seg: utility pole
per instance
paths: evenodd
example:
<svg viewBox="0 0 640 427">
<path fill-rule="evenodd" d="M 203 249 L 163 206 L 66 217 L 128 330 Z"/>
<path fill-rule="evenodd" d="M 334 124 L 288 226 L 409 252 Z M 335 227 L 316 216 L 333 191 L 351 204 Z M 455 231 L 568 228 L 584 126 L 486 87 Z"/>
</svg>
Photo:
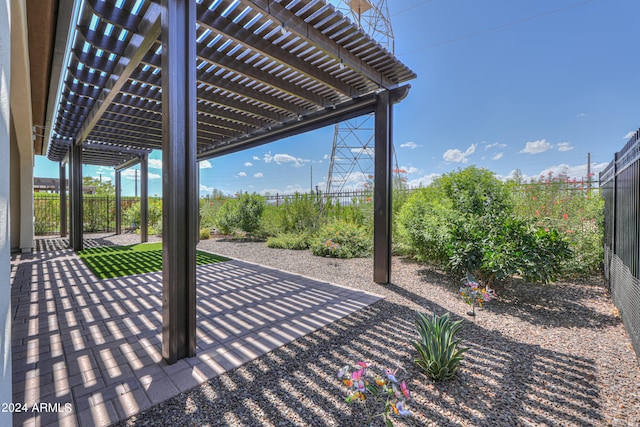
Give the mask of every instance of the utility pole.
<svg viewBox="0 0 640 427">
<path fill-rule="evenodd" d="M 587 157 L 587 183 L 588 195 L 591 191 L 591 167 L 590 152 L 588 152 Z"/>
</svg>

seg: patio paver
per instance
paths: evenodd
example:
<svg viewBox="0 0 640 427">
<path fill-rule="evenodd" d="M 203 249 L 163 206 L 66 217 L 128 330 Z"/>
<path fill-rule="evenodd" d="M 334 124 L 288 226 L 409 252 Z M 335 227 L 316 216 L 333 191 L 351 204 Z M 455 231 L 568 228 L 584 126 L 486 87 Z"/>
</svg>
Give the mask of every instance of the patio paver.
<svg viewBox="0 0 640 427">
<path fill-rule="evenodd" d="M 237 260 L 197 267 L 197 356 L 168 366 L 161 358 L 162 298 L 162 273 L 151 273 L 106 280 L 99 280 L 71 250 L 64 249 L 64 243 L 48 243 L 44 251 L 28 255 L 17 255 L 12 261 L 12 311 L 13 399 L 29 410 L 14 414 L 14 426 L 79 425 L 110 425 L 204 382 L 379 300 L 380 296 Z"/>
</svg>

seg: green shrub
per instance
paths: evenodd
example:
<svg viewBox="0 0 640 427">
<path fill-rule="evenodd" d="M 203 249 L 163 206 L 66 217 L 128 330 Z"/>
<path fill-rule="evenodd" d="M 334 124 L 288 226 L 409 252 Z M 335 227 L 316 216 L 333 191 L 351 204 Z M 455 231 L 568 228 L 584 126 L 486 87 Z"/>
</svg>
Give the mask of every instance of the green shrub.
<svg viewBox="0 0 640 427">
<path fill-rule="evenodd" d="M 310 238 L 308 234 L 304 233 L 287 233 L 271 237 L 267 239 L 266 245 L 270 248 L 282 249 L 303 250 L 308 249 L 309 247 Z"/>
<path fill-rule="evenodd" d="M 211 197 L 213 196 L 208 196 L 200 199 L 200 226 L 204 228 L 211 228 L 216 226 L 217 222 L 216 220 L 218 212 L 220 208 L 225 202 L 226 198 L 219 196 Z"/>
<path fill-rule="evenodd" d="M 262 236 L 266 238 L 272 236 L 276 236 L 282 233 L 278 223 L 279 223 L 279 207 L 272 205 L 267 204 L 262 214 L 260 227 L 259 229 Z"/>
<path fill-rule="evenodd" d="M 240 213 L 240 229 L 248 233 L 254 233 L 259 230 L 261 217 L 266 205 L 265 198 L 257 194 L 252 194 L 244 193 L 239 197 Z"/>
<path fill-rule="evenodd" d="M 556 230 L 544 230 L 531 225 L 528 220 L 505 215 L 488 222 L 470 219 L 465 222 L 460 221 L 453 234 L 462 237 L 464 244 L 458 246 L 452 245 L 450 255 L 450 267 L 462 274 L 470 272 L 487 284 L 491 285 L 513 275 L 519 275 L 528 281 L 534 283 L 552 281 L 562 269 L 562 263 L 572 255 L 568 244 Z"/>
<path fill-rule="evenodd" d="M 149 234 L 161 234 L 162 226 L 162 198 L 148 198 L 148 230 Z M 133 203 L 123 210 L 123 226 L 127 228 L 134 224 L 136 228 L 140 228 L 141 218 L 141 204 L 138 198 Z"/>
<path fill-rule="evenodd" d="M 204 229 L 200 229 L 200 240 L 205 240 L 210 239 L 211 235 L 210 234 L 210 230 L 207 228 L 202 228 Z"/>
<path fill-rule="evenodd" d="M 261 223 L 261 217 L 266 205 L 264 197 L 254 194 L 245 193 L 234 199 L 227 199 L 218 211 L 217 222 L 218 227 L 223 234 L 231 234 L 233 231 L 240 230 L 252 235 L 259 230 Z"/>
<path fill-rule="evenodd" d="M 479 216 L 489 215 L 500 212 L 512 212 L 513 204 L 509 189 L 500 180 L 495 177 L 494 173 L 486 169 L 471 166 L 465 169 L 446 174 L 434 181 L 434 186 L 439 187 L 452 203 L 457 212 Z"/>
<path fill-rule="evenodd" d="M 349 222 L 372 230 L 373 224 L 373 194 L 370 192 L 363 192 L 356 197 L 352 197 L 350 203 L 342 203 L 338 200 L 333 200 L 330 198 L 326 201 L 323 207 L 323 211 L 326 222 L 337 221 Z"/>
<path fill-rule="evenodd" d="M 308 193 L 304 194 L 296 193 L 293 196 L 287 197 L 283 203 L 277 209 L 278 214 L 277 218 L 279 231 L 285 233 L 305 232 L 310 233 L 315 232 L 324 222 L 322 206 L 321 202 L 314 193 Z"/>
<path fill-rule="evenodd" d="M 571 180 L 562 175 L 558 176 L 548 175 L 539 178 L 528 183 L 515 179 L 509 182 L 515 197 L 515 210 L 518 215 L 528 219 L 539 228 L 545 230 L 557 230 L 562 237 L 568 242 L 573 255 L 563 262 L 563 272 L 573 274 L 590 274 L 602 270 L 603 250 L 602 240 L 604 232 L 603 227 L 604 202 L 597 190 L 588 191 L 583 182 Z"/>
<path fill-rule="evenodd" d="M 310 248 L 313 254 L 319 256 L 325 256 L 339 258 L 349 258 L 364 257 L 370 254 L 373 245 L 371 233 L 363 227 L 350 223 L 342 221 L 335 221 L 322 226 L 315 237 L 310 241 Z"/>
<path fill-rule="evenodd" d="M 398 216 L 397 239 L 405 248 L 404 252 L 414 256 L 421 261 L 429 261 L 439 264 L 448 262 L 448 248 L 451 238 L 448 225 L 454 216 L 454 212 L 451 208 L 451 202 L 443 196 L 442 192 L 435 186 L 414 191 L 408 198 L 401 208 Z"/>
<path fill-rule="evenodd" d="M 415 322 L 420 337 L 419 341 L 412 341 L 411 343 L 418 353 L 415 362 L 428 376 L 437 381 L 450 379 L 454 377 L 457 371 L 459 364 L 464 358 L 463 354 L 469 348 L 458 348 L 462 339 L 456 339 L 456 335 L 462 328 L 462 320 L 452 322 L 447 313 L 440 317 L 435 314 L 430 318 L 417 311 Z"/>
<path fill-rule="evenodd" d="M 542 228 L 526 218 L 515 215 L 513 198 L 509 193 L 509 187 L 497 179 L 488 171 L 472 167 L 464 170 L 445 175 L 428 188 L 415 191 L 404 204 L 400 212 L 398 229 L 399 239 L 418 260 L 432 262 L 441 267 L 459 274 L 470 273 L 482 281 L 491 285 L 513 275 L 519 275 L 531 282 L 548 282 L 561 272 L 565 263 L 571 256 L 567 239 L 552 228 Z"/>
<path fill-rule="evenodd" d="M 239 207 L 239 203 L 237 199 L 226 199 L 218 211 L 216 219 L 216 224 L 221 233 L 225 235 L 231 234 L 235 229 L 239 227 L 240 220 Z"/>
</svg>

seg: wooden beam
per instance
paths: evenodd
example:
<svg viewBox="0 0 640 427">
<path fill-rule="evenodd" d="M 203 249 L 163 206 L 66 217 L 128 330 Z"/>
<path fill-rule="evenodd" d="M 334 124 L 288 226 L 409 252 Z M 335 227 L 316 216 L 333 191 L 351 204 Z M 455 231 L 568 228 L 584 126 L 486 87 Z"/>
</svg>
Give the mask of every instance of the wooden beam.
<svg viewBox="0 0 640 427">
<path fill-rule="evenodd" d="M 115 227 L 116 227 L 115 234 L 122 234 L 122 198 L 121 194 L 122 190 L 121 179 L 121 175 L 122 169 L 115 168 L 115 173 Z"/>
<path fill-rule="evenodd" d="M 66 167 L 64 162 L 60 162 L 59 167 L 59 180 L 60 186 L 59 190 L 60 200 L 60 237 L 67 237 L 67 192 L 66 171 Z"/>
<path fill-rule="evenodd" d="M 196 243 L 195 238 L 198 219 L 197 204 L 196 121 L 197 114 L 195 65 L 196 59 L 195 11 L 196 1 L 163 0 L 162 21 L 162 96 L 163 138 L 162 145 L 163 157 L 163 302 L 162 355 L 167 363 L 172 364 L 183 358 L 194 356 L 196 349 L 196 284 L 195 269 Z"/>
<path fill-rule="evenodd" d="M 347 49 L 343 49 L 333 40 L 328 37 L 312 25 L 299 18 L 291 11 L 279 3 L 271 0 L 239 0 L 242 5 L 251 7 L 260 10 L 262 13 L 280 23 L 286 23 L 286 30 L 297 36 L 307 40 L 312 44 L 324 51 L 339 61 L 341 60 L 344 65 L 360 73 L 368 79 L 388 89 L 395 87 L 397 84 L 387 78 L 364 61 L 353 54 Z"/>
<path fill-rule="evenodd" d="M 292 71 L 318 81 L 330 88 L 341 93 L 346 96 L 351 97 L 359 94 L 353 87 L 341 80 L 303 60 L 298 56 L 287 51 L 275 45 L 271 42 L 225 17 L 216 12 L 211 11 L 201 4 L 198 9 L 199 15 L 202 19 L 200 22 L 205 28 L 209 28 L 215 33 L 220 34 L 225 38 L 261 54 L 273 61 L 283 64 Z M 206 22 L 208 17 L 213 17 L 210 22 Z"/>
<path fill-rule="evenodd" d="M 82 168 L 82 146 L 72 145 L 70 149 L 70 178 L 71 200 L 71 231 L 70 242 L 74 251 L 81 251 L 83 248 L 83 191 Z"/>
<path fill-rule="evenodd" d="M 148 242 L 149 211 L 148 196 L 148 177 L 149 173 L 148 168 L 148 154 L 146 154 L 141 157 L 140 166 L 140 174 L 141 178 L 140 183 L 140 193 L 141 197 L 140 208 L 140 213 L 141 217 L 140 224 L 140 229 L 141 243 L 145 243 Z"/>
<path fill-rule="evenodd" d="M 390 283 L 391 279 L 392 199 L 392 167 L 393 163 L 392 122 L 392 107 L 388 91 L 382 91 L 377 96 L 375 115 L 374 148 L 375 152 L 374 191 L 374 282 L 383 284 Z"/>
<path fill-rule="evenodd" d="M 134 35 L 115 69 L 114 68 L 113 77 L 106 85 L 91 111 L 82 126 L 75 139 L 75 145 L 81 145 L 105 112 L 120 90 L 137 67 L 146 53 L 153 45 L 160 34 L 161 27 L 160 22 L 160 9 L 156 4 L 151 4 L 147 10 L 144 18 L 140 25 L 140 33 L 145 35 L 136 34 Z"/>
</svg>

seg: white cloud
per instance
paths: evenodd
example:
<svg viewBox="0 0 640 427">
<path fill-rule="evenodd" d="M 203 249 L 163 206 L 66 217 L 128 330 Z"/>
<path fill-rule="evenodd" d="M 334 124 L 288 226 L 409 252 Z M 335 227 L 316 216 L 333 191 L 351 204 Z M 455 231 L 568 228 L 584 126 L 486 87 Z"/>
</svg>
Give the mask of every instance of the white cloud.
<svg viewBox="0 0 640 427">
<path fill-rule="evenodd" d="M 279 165 L 288 163 L 292 163 L 294 167 L 300 167 L 304 166 L 304 163 L 308 163 L 311 161 L 309 160 L 295 157 L 288 154 L 284 154 L 282 153 L 273 155 L 269 152 L 264 155 L 263 159 L 265 163 L 269 163 L 274 162 Z"/>
<path fill-rule="evenodd" d="M 401 148 L 405 148 L 414 149 L 421 146 L 412 141 L 410 141 L 400 145 Z"/>
<path fill-rule="evenodd" d="M 215 187 L 209 187 L 205 185 L 201 184 L 200 187 L 200 193 L 210 194 L 213 192 L 214 188 Z"/>
<path fill-rule="evenodd" d="M 631 131 L 627 133 L 623 138 L 626 140 L 627 140 L 633 137 L 636 131 Z"/>
<path fill-rule="evenodd" d="M 553 145 L 546 141 L 546 139 L 541 140 L 527 142 L 525 148 L 519 152 L 521 153 L 536 154 L 542 153 L 551 149 Z"/>
<path fill-rule="evenodd" d="M 505 148 L 507 145 L 508 144 L 498 143 L 497 142 L 495 143 L 488 144 L 485 146 L 485 150 L 488 150 L 495 147 L 501 148 Z"/>
<path fill-rule="evenodd" d="M 236 175 L 241 177 L 245 177 L 248 175 L 244 172 L 240 172 Z"/>
<path fill-rule="evenodd" d="M 256 161 L 258 161 L 261 159 L 257 156 L 252 156 L 252 159 Z"/>
<path fill-rule="evenodd" d="M 252 176 L 255 178 L 262 178 L 264 177 L 263 173 L 259 172 L 257 173 L 256 173 Z"/>
<path fill-rule="evenodd" d="M 100 181 L 104 183 L 111 182 L 112 180 L 112 178 L 103 174 L 104 175 L 98 175 L 91 178 L 95 179 L 96 181 Z"/>
<path fill-rule="evenodd" d="M 330 159 L 331 156 L 328 154 L 324 154 L 323 159 Z"/>
<path fill-rule="evenodd" d="M 422 170 L 418 168 L 411 166 L 412 167 L 402 166 L 399 169 L 407 174 L 413 174 L 422 173 Z"/>
<path fill-rule="evenodd" d="M 136 178 L 136 173 L 137 175 L 137 179 L 140 180 L 140 171 L 136 169 L 127 169 L 123 171 L 122 172 L 122 176 L 126 178 L 131 180 L 135 180 Z M 153 173 L 149 173 L 148 175 L 148 179 L 151 180 L 156 179 L 160 179 L 162 176 L 159 174 Z"/>
<path fill-rule="evenodd" d="M 501 152 L 496 154 L 491 158 L 494 160 L 499 160 L 505 155 L 503 154 L 505 153 Z"/>
<path fill-rule="evenodd" d="M 416 179 L 410 180 L 407 183 L 408 187 L 411 188 L 425 187 L 429 185 L 437 178 L 441 176 L 440 174 L 434 173 L 430 173 L 432 174 L 428 174 Z"/>
<path fill-rule="evenodd" d="M 574 147 L 568 142 L 562 142 L 557 144 L 558 150 L 558 151 L 563 152 L 570 151 L 574 149 Z"/>
<path fill-rule="evenodd" d="M 587 177 L 588 166 L 585 162 L 584 164 L 573 166 L 566 164 L 554 165 L 540 172 L 535 178 L 542 176 L 546 177 L 550 173 L 554 176 L 565 175 L 571 178 L 581 179 Z M 591 163 L 591 172 L 593 175 L 592 179 L 597 180 L 598 173 L 604 169 L 609 163 L 604 162 L 602 163 Z"/>
<path fill-rule="evenodd" d="M 199 162 L 199 168 L 202 169 L 207 169 L 212 168 L 212 164 L 208 160 L 204 160 Z"/>
<path fill-rule="evenodd" d="M 148 167 L 151 169 L 162 169 L 162 160 L 158 159 L 149 159 L 148 162 Z"/>
<path fill-rule="evenodd" d="M 374 156 L 374 148 L 370 147 L 366 147 L 368 148 L 355 148 L 351 149 L 351 152 L 355 154 L 363 154 L 367 155 Z"/>
<path fill-rule="evenodd" d="M 585 117 L 589 115 L 586 113 L 580 113 L 576 116 L 579 117 Z"/>
<path fill-rule="evenodd" d="M 448 149 L 443 155 L 443 159 L 448 162 L 467 163 L 468 157 L 476 151 L 477 144 L 471 144 L 471 146 L 464 151 L 464 152 L 458 149 Z"/>
<path fill-rule="evenodd" d="M 253 165 L 253 163 L 249 162 L 245 162 L 244 165 L 246 167 L 252 167 Z"/>
<path fill-rule="evenodd" d="M 297 185 L 289 185 L 283 189 L 284 188 L 265 188 L 257 193 L 265 195 L 267 194 L 271 195 L 275 195 L 277 194 L 281 195 L 299 193 L 305 193 L 309 191 L 309 188 L 303 188 L 302 186 L 295 184 Z"/>
</svg>

